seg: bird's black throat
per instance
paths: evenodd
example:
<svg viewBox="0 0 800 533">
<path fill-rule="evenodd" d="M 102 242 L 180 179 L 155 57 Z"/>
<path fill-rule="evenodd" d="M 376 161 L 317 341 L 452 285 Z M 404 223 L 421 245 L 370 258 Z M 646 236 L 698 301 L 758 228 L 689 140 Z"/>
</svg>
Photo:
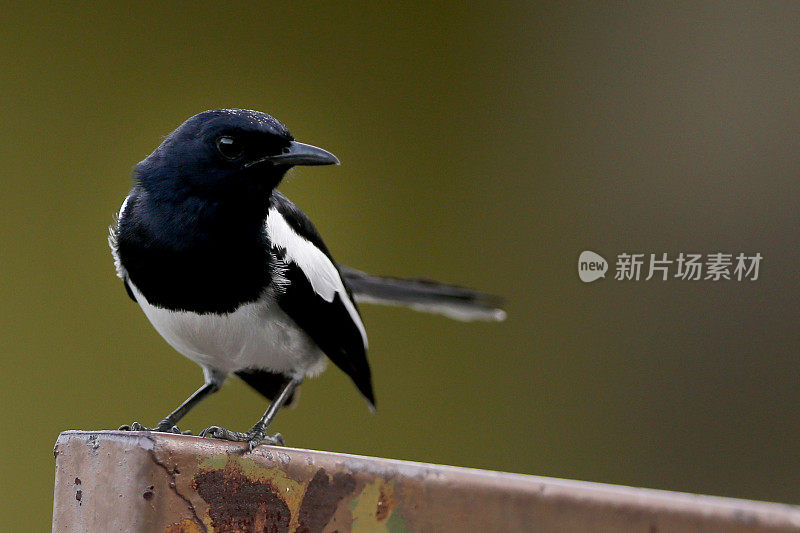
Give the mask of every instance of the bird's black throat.
<svg viewBox="0 0 800 533">
<path fill-rule="evenodd" d="M 172 310 L 222 314 L 234 312 L 241 305 L 256 301 L 270 283 L 270 268 L 271 258 L 263 229 L 269 200 L 265 198 L 249 198 L 247 206 L 222 202 L 213 202 L 192 196 L 177 203 L 164 204 L 137 187 L 132 192 L 124 211 L 120 216 L 117 238 L 118 255 L 129 279 L 152 305 Z"/>
</svg>

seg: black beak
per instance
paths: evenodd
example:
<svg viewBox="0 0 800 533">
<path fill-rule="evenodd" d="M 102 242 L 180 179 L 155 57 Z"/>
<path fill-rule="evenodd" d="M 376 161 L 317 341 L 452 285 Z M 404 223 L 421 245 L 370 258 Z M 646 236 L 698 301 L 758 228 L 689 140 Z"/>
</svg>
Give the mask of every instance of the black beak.
<svg viewBox="0 0 800 533">
<path fill-rule="evenodd" d="M 331 153 L 323 149 L 308 144 L 292 141 L 283 151 L 282 153 L 265 157 L 248 163 L 244 166 L 247 167 L 264 162 L 268 162 L 274 165 L 307 165 L 305 166 L 340 164 L 338 158 Z"/>
</svg>

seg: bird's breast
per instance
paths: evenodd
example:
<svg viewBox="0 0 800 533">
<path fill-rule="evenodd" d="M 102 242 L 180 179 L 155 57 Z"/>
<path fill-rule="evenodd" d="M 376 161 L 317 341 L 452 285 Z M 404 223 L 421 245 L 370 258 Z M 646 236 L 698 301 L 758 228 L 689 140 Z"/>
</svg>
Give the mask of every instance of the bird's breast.
<svg viewBox="0 0 800 533">
<path fill-rule="evenodd" d="M 223 202 L 211 202 L 188 198 L 179 203 L 158 201 L 140 187 L 135 187 L 123 205 L 111 248 L 126 278 L 132 282 L 151 304 L 167 309 L 207 313 L 231 313 L 243 304 L 256 301 L 271 283 L 271 256 L 263 227 L 266 214 L 258 210 L 239 212 L 229 206 L 222 210 Z"/>
<path fill-rule="evenodd" d="M 131 289 L 145 314 L 156 330 L 174 349 L 200 365 L 228 374 L 238 370 L 255 368 L 299 376 L 318 373 L 324 368 L 325 359 L 316 345 L 278 306 L 268 291 L 255 302 L 242 305 L 232 312 L 224 314 L 169 310 L 150 303 L 136 285 L 132 284 Z"/>
</svg>

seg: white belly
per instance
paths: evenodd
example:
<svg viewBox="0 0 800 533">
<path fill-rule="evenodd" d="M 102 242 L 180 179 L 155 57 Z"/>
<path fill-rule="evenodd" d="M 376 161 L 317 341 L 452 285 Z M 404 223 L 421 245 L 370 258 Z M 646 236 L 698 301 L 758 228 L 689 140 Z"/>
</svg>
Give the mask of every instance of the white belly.
<svg viewBox="0 0 800 533">
<path fill-rule="evenodd" d="M 325 368 L 327 360 L 316 345 L 268 295 L 256 302 L 242 306 L 237 311 L 225 315 L 170 311 L 150 304 L 133 284 L 128 282 L 143 311 L 159 334 L 176 350 L 201 366 L 227 375 L 235 371 L 250 368 L 262 369 L 298 377 L 317 374 Z"/>
</svg>

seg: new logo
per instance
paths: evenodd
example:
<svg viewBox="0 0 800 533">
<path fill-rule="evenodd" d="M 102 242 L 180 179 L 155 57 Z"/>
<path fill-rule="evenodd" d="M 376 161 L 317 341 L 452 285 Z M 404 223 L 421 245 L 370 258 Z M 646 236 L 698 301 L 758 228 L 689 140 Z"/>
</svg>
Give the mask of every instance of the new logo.
<svg viewBox="0 0 800 533">
<path fill-rule="evenodd" d="M 588 250 L 582 252 L 579 257 L 578 264 L 578 273 L 581 280 L 586 283 L 592 282 L 600 278 L 604 278 L 605 274 L 608 269 L 608 263 L 603 257 L 596 253 Z"/>
</svg>

